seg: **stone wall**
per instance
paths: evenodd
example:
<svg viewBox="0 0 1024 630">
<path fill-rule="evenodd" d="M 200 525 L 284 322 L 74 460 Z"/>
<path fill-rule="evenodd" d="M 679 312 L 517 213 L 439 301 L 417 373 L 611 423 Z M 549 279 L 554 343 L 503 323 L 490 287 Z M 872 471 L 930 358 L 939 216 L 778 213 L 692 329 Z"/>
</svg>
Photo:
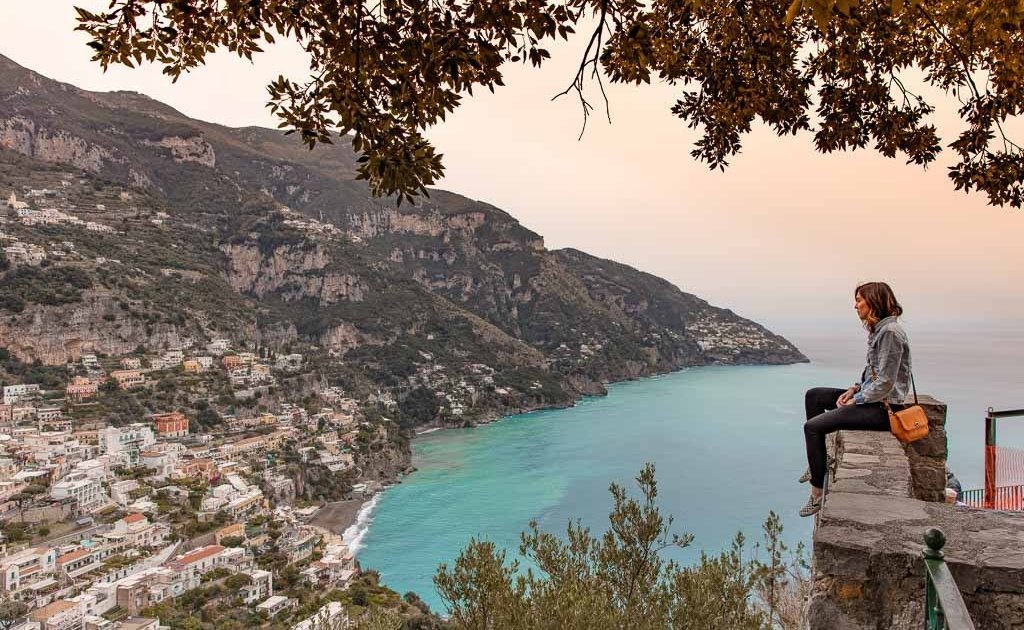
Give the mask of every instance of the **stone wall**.
<svg viewBox="0 0 1024 630">
<path fill-rule="evenodd" d="M 943 502 L 946 481 L 945 468 L 947 456 L 947 438 L 945 428 L 947 408 L 945 404 L 927 395 L 919 397 L 919 402 L 924 409 L 929 421 L 929 434 L 926 438 L 902 447 L 909 461 L 913 493 L 913 497 L 926 501 Z M 907 404 L 913 402 L 908 400 Z"/>
<path fill-rule="evenodd" d="M 823 507 L 817 518 L 813 541 L 813 589 L 804 611 L 803 627 L 807 630 L 919 630 L 924 624 L 924 530 L 938 526 L 946 535 L 945 557 L 978 630 L 1024 628 L 1024 513 L 999 512 L 952 506 L 918 497 L 940 497 L 945 484 L 945 406 L 929 398 L 926 408 L 932 423 L 928 440 L 905 448 L 886 432 L 839 432 L 836 442 L 836 466 L 830 477 Z"/>
</svg>

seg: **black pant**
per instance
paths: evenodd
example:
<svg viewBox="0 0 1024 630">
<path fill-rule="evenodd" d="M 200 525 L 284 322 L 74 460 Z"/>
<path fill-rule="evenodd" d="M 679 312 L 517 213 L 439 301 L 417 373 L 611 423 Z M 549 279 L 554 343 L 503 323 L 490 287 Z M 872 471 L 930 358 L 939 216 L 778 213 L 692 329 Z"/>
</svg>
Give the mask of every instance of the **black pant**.
<svg viewBox="0 0 1024 630">
<path fill-rule="evenodd" d="M 805 395 L 805 407 L 807 419 L 804 425 L 804 430 L 808 464 L 811 474 L 810 483 L 817 488 L 823 488 L 827 465 L 826 435 L 838 430 L 862 430 L 885 431 L 890 430 L 888 415 L 882 403 L 852 404 L 836 408 L 839 396 L 844 393 L 844 389 L 820 387 L 808 390 Z"/>
</svg>

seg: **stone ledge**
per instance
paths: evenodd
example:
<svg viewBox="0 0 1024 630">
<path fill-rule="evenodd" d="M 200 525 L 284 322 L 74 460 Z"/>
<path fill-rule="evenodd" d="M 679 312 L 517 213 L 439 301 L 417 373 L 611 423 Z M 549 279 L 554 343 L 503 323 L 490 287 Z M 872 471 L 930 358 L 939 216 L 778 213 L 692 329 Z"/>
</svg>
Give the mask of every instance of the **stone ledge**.
<svg viewBox="0 0 1024 630">
<path fill-rule="evenodd" d="M 917 629 L 923 626 L 924 579 L 923 534 L 928 527 L 940 527 L 946 535 L 946 560 L 978 629 L 1021 629 L 1024 618 L 1024 512 L 1003 512 L 953 506 L 919 499 L 921 487 L 915 480 L 915 466 L 922 466 L 926 477 L 941 469 L 944 488 L 945 434 L 945 405 L 929 403 L 930 436 L 919 453 L 914 445 L 902 446 L 887 432 L 839 431 L 836 440 L 836 465 L 813 537 L 813 589 L 805 609 L 803 627 L 808 630 Z M 941 410 L 942 418 L 932 418 Z"/>
<path fill-rule="evenodd" d="M 911 496 L 913 483 L 910 464 L 902 446 L 889 432 L 839 431 L 836 440 L 836 467 L 829 484 L 829 498 L 835 493 L 853 492 L 858 494 L 891 496 L 903 498 Z"/>
</svg>

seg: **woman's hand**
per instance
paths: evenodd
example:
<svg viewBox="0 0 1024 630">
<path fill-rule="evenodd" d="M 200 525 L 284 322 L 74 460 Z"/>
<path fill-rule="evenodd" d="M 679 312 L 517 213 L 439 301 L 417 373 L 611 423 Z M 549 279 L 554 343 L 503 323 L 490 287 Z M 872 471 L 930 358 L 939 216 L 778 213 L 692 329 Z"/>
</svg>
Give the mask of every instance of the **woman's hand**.
<svg viewBox="0 0 1024 630">
<path fill-rule="evenodd" d="M 844 406 L 852 404 L 856 404 L 853 398 L 857 391 L 857 387 L 851 387 L 842 394 L 840 396 L 837 401 L 837 406 Z"/>
</svg>

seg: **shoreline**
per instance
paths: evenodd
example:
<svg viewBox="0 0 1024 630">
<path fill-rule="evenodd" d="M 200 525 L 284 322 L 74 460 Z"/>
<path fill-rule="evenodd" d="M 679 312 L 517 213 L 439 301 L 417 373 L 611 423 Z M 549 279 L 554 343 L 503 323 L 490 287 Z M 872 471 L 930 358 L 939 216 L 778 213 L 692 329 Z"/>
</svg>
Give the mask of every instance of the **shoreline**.
<svg viewBox="0 0 1024 630">
<path fill-rule="evenodd" d="M 543 405 L 529 406 L 513 410 L 505 410 L 505 412 L 485 413 L 479 420 L 475 420 L 474 424 L 467 426 L 463 424 L 446 424 L 433 422 L 422 425 L 413 429 L 411 439 L 444 430 L 472 429 L 492 424 L 513 416 L 522 415 L 539 411 L 549 411 L 573 408 L 582 401 L 589 398 L 603 398 L 609 395 L 607 386 L 670 375 L 701 367 L 710 367 L 718 364 L 681 365 L 671 370 L 656 371 L 646 374 L 624 377 L 620 379 L 599 382 L 603 390 L 593 393 L 579 393 L 575 399 L 567 403 L 555 403 Z M 789 364 L 737 364 L 740 365 L 791 365 L 796 363 Z"/>
<path fill-rule="evenodd" d="M 385 487 L 368 498 L 338 501 L 325 504 L 309 522 L 341 536 L 354 555 L 358 555 L 362 542 L 372 523 L 373 512 Z M 607 397 L 610 393 L 606 391 L 601 393 L 583 394 L 568 404 L 557 404 L 530 406 L 485 416 L 470 426 L 448 424 L 430 423 L 412 430 L 411 438 L 448 430 L 476 428 L 496 423 L 511 417 L 541 411 L 548 411 L 572 408 L 585 399 Z M 701 367 L 713 367 L 720 364 L 681 366 L 672 370 L 662 371 L 601 383 L 605 386 L 666 376 Z M 417 471 L 413 466 L 402 472 L 396 482 L 400 483 L 402 478 Z M 792 365 L 809 361 L 781 364 L 739 364 L 742 365 Z"/>
<path fill-rule="evenodd" d="M 325 503 L 309 521 L 311 525 L 324 529 L 340 537 L 349 547 L 353 554 L 357 552 L 372 520 L 372 512 L 377 503 L 379 493 L 365 499 L 352 499 Z"/>
<path fill-rule="evenodd" d="M 516 410 L 507 410 L 503 413 L 485 414 L 471 425 L 457 424 L 446 424 L 435 422 L 424 424 L 412 429 L 411 439 L 441 431 L 477 428 L 495 423 L 510 417 L 541 411 L 551 411 L 572 408 L 587 398 L 604 398 L 610 394 L 607 390 L 600 393 L 581 393 L 572 402 L 522 407 Z M 603 387 L 631 382 L 663 377 L 695 369 L 717 367 L 781 367 L 813 363 L 809 358 L 804 360 L 784 363 L 709 363 L 681 366 L 671 370 L 657 371 L 635 376 L 629 376 L 615 380 L 600 382 Z M 401 473 L 403 477 L 410 473 Z M 415 466 L 411 472 L 415 472 Z"/>
</svg>

